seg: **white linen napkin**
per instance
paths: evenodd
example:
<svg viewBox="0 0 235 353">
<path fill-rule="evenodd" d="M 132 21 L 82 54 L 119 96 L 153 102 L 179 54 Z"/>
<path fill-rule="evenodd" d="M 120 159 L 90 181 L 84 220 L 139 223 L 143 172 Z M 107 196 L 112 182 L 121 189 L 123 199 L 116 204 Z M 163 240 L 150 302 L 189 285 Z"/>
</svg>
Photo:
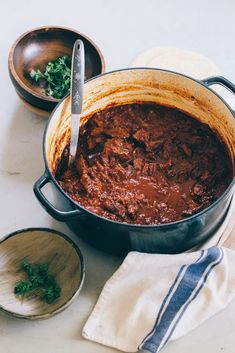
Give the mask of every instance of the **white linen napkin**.
<svg viewBox="0 0 235 353">
<path fill-rule="evenodd" d="M 83 337 L 90 340 L 127 352 L 135 352 L 142 349 L 151 352 L 159 352 L 167 343 L 184 335 L 225 307 L 231 301 L 235 294 L 235 252 L 226 248 L 213 246 L 209 249 L 175 255 L 150 254 L 134 252 L 129 253 L 120 267 L 108 281 L 104 287 L 96 305 L 83 330 Z"/>
</svg>

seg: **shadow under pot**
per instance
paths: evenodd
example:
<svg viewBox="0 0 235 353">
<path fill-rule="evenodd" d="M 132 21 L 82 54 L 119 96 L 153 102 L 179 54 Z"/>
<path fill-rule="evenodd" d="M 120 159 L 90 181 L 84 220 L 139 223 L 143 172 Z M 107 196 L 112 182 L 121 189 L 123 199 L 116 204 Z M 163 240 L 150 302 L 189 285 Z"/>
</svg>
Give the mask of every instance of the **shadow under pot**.
<svg viewBox="0 0 235 353">
<path fill-rule="evenodd" d="M 167 253 L 171 254 L 183 252 L 209 239 L 222 223 L 227 213 L 234 189 L 235 182 L 234 178 L 222 196 L 209 206 L 197 214 L 173 223 L 152 225 L 135 225 L 110 220 L 89 211 L 71 199 L 58 184 L 54 176 L 63 151 L 70 139 L 70 100 L 69 95 L 59 103 L 52 114 L 44 135 L 43 150 L 45 165 L 45 174 L 34 184 L 34 191 L 41 204 L 52 217 L 60 221 L 66 222 L 73 231 L 95 247 L 114 254 L 124 255 L 131 251 L 137 251 L 153 253 Z M 84 88 L 84 103 L 81 124 L 85 124 L 93 114 L 112 105 L 119 105 L 143 102 L 150 102 L 176 108 L 206 124 L 220 137 L 226 146 L 231 159 L 234 174 L 235 148 L 235 121 L 233 112 L 220 96 L 207 87 L 214 84 L 220 84 L 235 93 L 235 86 L 223 77 L 213 77 L 202 81 L 198 81 L 177 73 L 158 69 L 137 68 L 121 70 L 108 73 L 87 81 Z M 51 204 L 42 191 L 43 186 L 48 183 L 52 185 L 57 202 L 58 208 Z"/>
</svg>

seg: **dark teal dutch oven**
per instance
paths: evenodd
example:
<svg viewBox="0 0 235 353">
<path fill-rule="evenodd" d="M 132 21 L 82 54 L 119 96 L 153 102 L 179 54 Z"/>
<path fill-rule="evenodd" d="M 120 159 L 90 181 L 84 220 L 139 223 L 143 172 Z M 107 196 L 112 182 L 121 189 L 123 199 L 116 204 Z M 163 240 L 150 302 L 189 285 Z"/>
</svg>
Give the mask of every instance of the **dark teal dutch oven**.
<svg viewBox="0 0 235 353">
<path fill-rule="evenodd" d="M 73 231 L 88 242 L 101 249 L 115 254 L 124 255 L 131 250 L 154 253 L 177 253 L 185 251 L 207 240 L 221 226 L 229 207 L 234 190 L 235 178 L 222 196 L 206 209 L 190 217 L 173 223 L 158 225 L 135 225 L 112 221 L 87 210 L 79 204 L 73 201 L 60 187 L 54 177 L 55 170 L 62 152 L 70 137 L 70 112 L 69 95 L 57 105 L 52 113 L 45 132 L 43 142 L 43 152 L 45 164 L 45 172 L 34 185 L 35 194 L 41 204 L 52 217 L 67 224 Z M 213 77 L 199 81 L 177 73 L 164 70 L 154 69 L 138 68 L 110 72 L 87 81 L 85 85 L 82 124 L 86 122 L 93 113 L 102 109 L 111 104 L 124 104 L 138 102 L 152 102 L 178 108 L 210 126 L 220 137 L 226 145 L 229 152 L 234 170 L 235 154 L 235 124 L 234 113 L 222 98 L 208 87 L 214 84 L 218 84 L 224 86 L 235 94 L 235 86 L 224 77 Z M 55 207 L 46 197 L 42 189 L 48 182 L 52 185 L 59 208 Z"/>
</svg>

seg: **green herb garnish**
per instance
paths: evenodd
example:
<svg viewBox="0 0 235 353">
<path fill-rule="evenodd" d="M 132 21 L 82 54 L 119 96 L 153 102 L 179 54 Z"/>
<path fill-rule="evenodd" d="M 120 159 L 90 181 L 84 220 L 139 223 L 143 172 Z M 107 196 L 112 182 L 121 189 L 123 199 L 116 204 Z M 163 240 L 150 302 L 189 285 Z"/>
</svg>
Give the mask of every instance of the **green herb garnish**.
<svg viewBox="0 0 235 353">
<path fill-rule="evenodd" d="M 36 264 L 32 265 L 26 258 L 21 261 L 21 269 L 27 274 L 28 278 L 26 281 L 22 280 L 16 283 L 14 289 L 15 294 L 23 299 L 27 296 L 34 294 L 41 300 L 49 304 L 54 303 L 56 299 L 60 297 L 61 289 L 58 285 L 55 280 L 55 274 L 49 274 L 48 269 L 48 264 L 45 263 L 41 264 Z"/>
<path fill-rule="evenodd" d="M 70 89 L 71 65 L 71 58 L 67 56 L 61 56 L 55 60 L 48 62 L 44 72 L 38 69 L 36 70 L 31 70 L 30 77 L 37 83 L 41 83 L 45 84 L 45 92 L 47 96 L 51 96 L 55 98 L 60 99 L 64 97 L 68 93 Z"/>
</svg>

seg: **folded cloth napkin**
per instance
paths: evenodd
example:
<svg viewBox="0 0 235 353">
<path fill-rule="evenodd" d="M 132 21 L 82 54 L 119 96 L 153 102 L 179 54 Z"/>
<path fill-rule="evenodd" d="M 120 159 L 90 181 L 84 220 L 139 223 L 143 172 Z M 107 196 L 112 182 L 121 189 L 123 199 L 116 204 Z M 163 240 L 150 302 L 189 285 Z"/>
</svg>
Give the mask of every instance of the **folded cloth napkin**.
<svg viewBox="0 0 235 353">
<path fill-rule="evenodd" d="M 159 352 L 167 343 L 184 335 L 225 307 L 231 301 L 235 294 L 235 252 L 226 248 L 213 246 L 210 249 L 176 255 L 149 254 L 134 252 L 129 253 L 120 267 L 108 281 L 104 287 L 96 305 L 83 330 L 83 337 L 90 340 L 127 352 L 134 352 L 141 350 L 152 352 Z"/>
</svg>

